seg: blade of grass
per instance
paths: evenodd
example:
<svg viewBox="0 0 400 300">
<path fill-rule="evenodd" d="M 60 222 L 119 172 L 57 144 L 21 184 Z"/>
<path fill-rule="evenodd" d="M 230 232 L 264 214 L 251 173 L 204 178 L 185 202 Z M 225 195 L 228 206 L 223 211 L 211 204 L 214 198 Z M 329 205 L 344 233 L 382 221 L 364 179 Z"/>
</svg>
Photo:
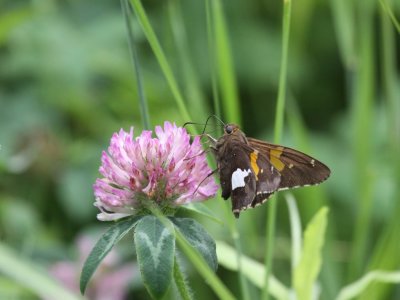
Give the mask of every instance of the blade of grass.
<svg viewBox="0 0 400 300">
<path fill-rule="evenodd" d="M 244 275 L 250 280 L 253 284 L 261 289 L 264 287 L 265 269 L 263 264 L 243 255 L 241 258 L 241 263 Z M 228 269 L 231 270 L 237 271 L 239 267 L 238 263 L 235 259 L 237 256 L 236 250 L 224 242 L 222 241 L 216 241 L 217 249 L 217 253 L 219 264 Z M 279 280 L 272 275 L 269 280 L 270 280 L 270 291 L 271 295 L 278 299 L 289 299 L 290 292 L 288 288 L 283 285 Z"/>
<path fill-rule="evenodd" d="M 278 95 L 276 110 L 274 133 L 274 142 L 279 143 L 281 139 L 283 127 L 285 99 L 287 80 L 287 71 L 290 30 L 291 8 L 291 0 L 283 0 L 283 17 L 282 28 L 283 32 L 282 39 L 282 48 L 281 65 Z M 277 200 L 275 196 L 269 201 L 270 205 L 268 212 L 268 219 L 266 231 L 268 236 L 266 238 L 267 244 L 266 244 L 265 267 L 266 268 L 265 275 L 265 285 L 262 294 L 262 299 L 266 300 L 269 299 L 269 277 L 272 273 L 273 265 L 273 255 L 275 239 L 275 226 L 276 222 Z"/>
<path fill-rule="evenodd" d="M 140 65 L 138 57 L 136 50 L 134 34 L 132 29 L 130 9 L 128 0 L 121 0 L 121 5 L 128 33 L 128 43 L 131 55 L 136 81 L 137 89 L 138 89 L 139 103 L 143 124 L 144 129 L 151 130 L 150 116 L 149 116 L 147 100 L 142 82 L 142 78 L 140 69 Z"/>
<path fill-rule="evenodd" d="M 308 153 L 313 153 L 313 152 L 310 146 L 309 136 L 306 127 L 296 104 L 296 100 L 291 95 L 288 97 L 287 110 L 287 118 L 290 131 L 293 135 L 296 147 Z M 301 199 L 307 200 L 302 203 L 300 211 L 303 220 L 309 220 L 317 211 L 321 206 L 328 205 L 328 196 L 325 189 L 321 186 L 317 188 L 305 189 L 300 189 L 296 191 L 296 195 Z M 339 275 L 338 265 L 331 259 L 324 259 L 324 263 L 322 267 L 321 275 L 321 279 L 323 298 L 332 299 L 343 282 L 339 282 L 342 276 Z M 336 226 L 332 225 L 327 228 L 326 241 L 326 247 L 324 247 L 324 258 L 330 258 L 333 256 L 332 249 L 332 243 L 336 234 L 335 230 Z M 335 220 L 333 215 L 328 216 L 330 224 L 334 224 Z"/>
<path fill-rule="evenodd" d="M 391 19 L 393 24 L 396 28 L 399 34 L 400 32 L 400 24 L 398 20 L 396 18 L 392 10 L 388 4 L 385 0 L 379 0 L 380 3 L 383 8 L 387 14 L 388 14 Z"/>
<path fill-rule="evenodd" d="M 357 9 L 359 16 L 357 27 L 359 31 L 360 41 L 358 49 L 359 55 L 359 61 L 355 85 L 355 93 L 352 105 L 352 112 L 354 144 L 353 146 L 354 164 L 354 175 L 356 179 L 356 195 L 359 213 L 357 214 L 353 233 L 354 239 L 351 256 L 349 270 L 349 280 L 359 277 L 361 271 L 364 266 L 366 251 L 366 247 L 369 234 L 369 224 L 371 224 L 372 192 L 371 176 L 368 171 L 368 167 L 371 154 L 371 140 L 370 136 L 372 127 L 372 119 L 374 92 L 374 47 L 373 32 L 374 16 L 373 14 L 375 2 L 368 0 L 358 4 Z"/>
<path fill-rule="evenodd" d="M 173 35 L 174 43 L 176 45 L 177 51 L 176 52 L 179 58 L 179 65 L 182 66 L 182 71 L 185 90 L 184 90 L 186 99 L 191 112 L 196 112 L 195 116 L 200 120 L 204 120 L 209 114 L 204 96 L 200 88 L 198 77 L 196 75 L 190 55 L 186 30 L 187 26 L 184 22 L 182 14 L 181 1 L 179 0 L 174 0 L 169 2 L 168 6 L 169 18 L 171 25 Z"/>
<path fill-rule="evenodd" d="M 381 9 L 380 20 L 381 18 L 381 35 L 382 39 L 381 44 L 382 48 L 381 55 L 381 68 L 383 91 L 383 96 L 384 96 L 387 109 L 388 123 L 391 145 L 395 154 L 399 145 L 400 133 L 400 118 L 398 118 L 400 111 L 400 107 L 398 99 L 398 92 L 396 89 L 396 82 L 398 79 L 398 75 L 396 72 L 396 67 L 397 63 L 396 58 L 396 35 L 386 15 L 387 12 Z"/>
<path fill-rule="evenodd" d="M 347 300 L 352 299 L 359 295 L 374 281 L 378 282 L 387 283 L 400 283 L 400 272 L 390 272 L 380 271 L 376 270 L 368 273 L 358 280 L 349 285 L 344 287 L 339 293 L 336 300 Z M 385 299 L 383 298 L 372 298 L 375 299 Z"/>
<path fill-rule="evenodd" d="M 217 64 L 220 87 L 222 98 L 221 98 L 225 116 L 229 121 L 237 124 L 241 124 L 240 107 L 237 84 L 236 83 L 235 72 L 233 64 L 233 60 L 230 48 L 227 27 L 222 7 L 221 0 L 214 0 L 212 2 L 213 22 L 215 34 L 215 50 L 217 55 L 216 66 Z"/>
<path fill-rule="evenodd" d="M 11 278 L 37 295 L 44 298 L 56 299 L 75 300 L 83 299 L 85 298 L 73 294 L 69 291 L 65 289 L 51 277 L 39 270 L 30 262 L 26 261 L 14 253 L 13 250 L 0 243 L 0 273 Z"/>
<path fill-rule="evenodd" d="M 381 8 L 381 44 L 382 48 L 381 55 L 382 67 L 381 71 L 382 75 L 383 96 L 387 107 L 386 111 L 388 123 L 388 135 L 391 152 L 391 161 L 397 162 L 394 166 L 394 176 L 399 183 L 400 179 L 400 163 L 398 160 L 398 154 L 400 150 L 400 121 L 398 117 L 400 113 L 399 96 L 396 86 L 398 75 L 396 72 L 396 34 L 387 16 L 385 11 Z M 390 221 L 380 235 L 378 242 L 373 250 L 372 258 L 368 268 L 371 270 L 376 269 L 393 270 L 398 269 L 400 265 L 400 258 L 398 254 L 400 251 L 400 241 L 397 234 L 400 230 L 400 219 L 396 216 L 400 215 L 400 204 L 397 204 L 393 210 L 391 216 L 386 217 Z M 394 285 L 378 283 L 373 283 L 361 294 L 360 299 L 384 299 L 388 297 Z M 400 187 L 396 184 L 396 190 L 391 200 L 396 204 L 400 196 Z"/>
<path fill-rule="evenodd" d="M 353 70 L 356 61 L 355 50 L 354 15 L 353 17 L 354 9 L 354 1 L 342 0 L 330 0 L 330 2 L 333 18 L 333 24 L 335 28 L 336 36 L 341 57 L 346 67 L 347 71 Z"/>
<path fill-rule="evenodd" d="M 224 110 L 230 122 L 240 123 L 239 104 L 239 100 L 237 95 L 236 78 L 235 80 L 233 66 L 228 39 L 228 35 L 221 5 L 219 0 L 211 2 L 207 0 L 205 2 L 208 43 L 210 61 L 211 79 L 213 94 L 213 100 L 215 113 L 218 117 L 221 114 L 219 97 L 216 77 L 217 69 L 218 68 L 221 87 L 223 98 Z M 242 272 L 241 258 L 243 254 L 241 245 L 240 236 L 238 228 L 238 223 L 233 220 L 230 209 L 225 202 L 224 209 L 231 236 L 236 250 L 236 259 L 238 266 L 238 275 L 241 293 L 241 299 L 245 300 L 250 299 L 250 294 L 248 284 Z"/>
<path fill-rule="evenodd" d="M 206 21 L 207 27 L 208 52 L 210 73 L 213 99 L 214 109 L 214 114 L 221 118 L 221 113 L 220 102 L 217 83 L 216 69 L 216 65 L 215 44 L 214 26 L 212 20 L 213 20 L 212 15 L 213 15 L 212 10 L 212 6 L 210 2 L 212 0 L 205 0 Z M 220 135 L 222 132 L 218 132 Z M 219 126 L 218 129 L 220 131 Z"/>
<path fill-rule="evenodd" d="M 157 59 L 160 66 L 169 85 L 183 119 L 188 120 L 192 120 L 188 111 L 181 92 L 169 63 L 160 44 L 156 35 L 152 27 L 140 0 L 130 0 L 130 1 L 137 16 L 147 39 Z M 197 134 L 196 129 L 192 130 Z"/>
</svg>

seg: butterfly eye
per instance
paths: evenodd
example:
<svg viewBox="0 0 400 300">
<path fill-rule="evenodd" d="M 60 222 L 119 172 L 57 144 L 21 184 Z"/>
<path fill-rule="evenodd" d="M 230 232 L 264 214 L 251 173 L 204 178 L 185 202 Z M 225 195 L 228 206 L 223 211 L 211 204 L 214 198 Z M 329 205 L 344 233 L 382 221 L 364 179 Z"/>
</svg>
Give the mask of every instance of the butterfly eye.
<svg viewBox="0 0 400 300">
<path fill-rule="evenodd" d="M 228 134 L 231 134 L 233 131 L 233 126 L 229 125 L 228 124 L 225 128 L 225 132 Z"/>
</svg>

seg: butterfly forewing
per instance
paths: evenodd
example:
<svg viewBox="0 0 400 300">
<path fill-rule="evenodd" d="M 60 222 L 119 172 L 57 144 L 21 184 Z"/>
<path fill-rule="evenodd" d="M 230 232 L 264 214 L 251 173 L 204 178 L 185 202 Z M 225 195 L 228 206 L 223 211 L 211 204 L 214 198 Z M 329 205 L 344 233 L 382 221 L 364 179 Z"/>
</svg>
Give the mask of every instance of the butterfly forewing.
<svg viewBox="0 0 400 300">
<path fill-rule="evenodd" d="M 286 189 L 318 184 L 325 180 L 329 177 L 330 172 L 329 168 L 319 161 L 299 151 L 290 148 L 272 144 L 251 138 L 247 138 L 237 125 L 233 124 L 226 124 L 224 127 L 224 135 L 217 140 L 208 135 L 210 142 L 211 148 L 216 156 L 222 191 L 222 196 L 225 200 L 231 197 L 232 203 L 232 210 L 236 217 L 239 217 L 240 212 L 250 207 L 254 207 L 264 203 L 275 191 Z"/>
<path fill-rule="evenodd" d="M 294 149 L 272 144 L 251 138 L 248 138 L 249 145 L 266 156 L 274 167 L 278 170 L 281 175 L 281 181 L 278 190 L 280 190 L 318 184 L 322 182 L 328 178 L 330 174 L 330 171 L 328 167 L 314 158 Z"/>
</svg>

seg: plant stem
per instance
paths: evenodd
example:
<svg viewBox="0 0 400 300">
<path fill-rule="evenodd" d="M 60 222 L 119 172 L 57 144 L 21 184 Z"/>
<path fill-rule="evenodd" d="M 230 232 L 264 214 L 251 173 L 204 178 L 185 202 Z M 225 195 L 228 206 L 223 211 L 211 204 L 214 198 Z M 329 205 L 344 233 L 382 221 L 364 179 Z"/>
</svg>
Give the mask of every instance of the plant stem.
<svg viewBox="0 0 400 300">
<path fill-rule="evenodd" d="M 206 0 L 205 3 L 206 20 L 207 28 L 208 48 L 209 64 L 211 76 L 212 93 L 213 97 L 214 110 L 214 114 L 221 118 L 221 111 L 220 102 L 217 83 L 216 70 L 216 65 L 215 42 L 215 36 L 214 32 L 215 28 L 213 21 L 212 14 L 213 16 L 212 6 L 210 0 Z M 218 132 L 219 135 L 222 132 Z M 219 127 L 217 127 L 219 131 Z"/>
<path fill-rule="evenodd" d="M 143 124 L 144 129 L 150 130 L 151 126 L 149 114 L 148 109 L 147 99 L 145 95 L 144 87 L 143 87 L 139 61 L 138 56 L 136 51 L 134 34 L 132 29 L 132 25 L 130 19 L 130 9 L 128 0 L 121 0 L 121 4 L 123 13 L 125 20 L 128 33 L 128 42 L 135 74 L 136 78 L 137 90 L 138 88 L 139 103 Z"/>
<path fill-rule="evenodd" d="M 281 65 L 279 86 L 276 110 L 274 133 L 274 143 L 280 143 L 283 129 L 284 112 L 285 102 L 285 96 L 287 80 L 287 67 L 289 44 L 290 29 L 291 9 L 291 0 L 284 0 L 283 5 L 283 27 L 282 50 Z M 263 300 L 269 299 L 269 278 L 272 273 L 273 263 L 273 255 L 275 239 L 275 230 L 277 207 L 278 200 L 274 197 L 269 201 L 270 205 L 268 213 L 268 219 L 266 231 L 268 235 L 266 239 L 267 243 L 266 245 L 265 266 L 266 270 L 265 275 L 265 283 L 262 295 Z"/>
<path fill-rule="evenodd" d="M 130 1 L 142 27 L 144 33 L 157 59 L 160 66 L 169 85 L 183 119 L 188 120 L 192 120 L 188 111 L 181 92 L 169 63 L 160 44 L 156 35 L 151 25 L 144 9 L 140 1 L 141 0 L 130 0 Z M 197 132 L 194 128 L 193 130 L 197 135 Z"/>
<path fill-rule="evenodd" d="M 374 95 L 375 91 L 374 80 L 375 73 L 374 66 L 374 47 L 375 43 L 374 36 L 374 12 L 375 0 L 369 0 L 358 3 L 358 17 L 357 28 L 359 32 L 358 62 L 356 74 L 354 96 L 352 104 L 352 111 L 354 143 L 353 148 L 354 154 L 354 174 L 356 181 L 356 196 L 358 203 L 358 213 L 355 222 L 353 244 L 349 268 L 349 280 L 353 280 L 359 277 L 365 264 L 367 246 L 370 235 L 370 227 L 372 215 L 373 194 L 370 164 L 372 148 L 371 137 L 371 132 L 374 126 L 372 122 L 373 116 Z"/>
<path fill-rule="evenodd" d="M 176 239 L 181 249 L 186 256 L 192 263 L 195 268 L 206 281 L 207 283 L 220 299 L 228 300 L 232 300 L 236 299 L 227 287 L 223 283 L 208 265 L 204 259 L 197 250 L 192 247 L 183 235 L 179 230 L 175 230 L 170 226 L 170 222 L 165 218 L 157 207 L 150 205 L 148 208 L 169 230 L 175 234 Z"/>
<path fill-rule="evenodd" d="M 190 288 L 180 268 L 178 259 L 175 254 L 174 269 L 174 276 L 175 282 L 181 297 L 184 300 L 189 300 L 193 299 L 190 290 Z"/>
<path fill-rule="evenodd" d="M 396 18 L 388 3 L 387 4 L 385 0 L 379 0 L 380 3 L 383 8 L 387 14 L 388 14 L 392 21 L 394 25 L 398 32 L 399 34 L 400 32 L 400 24 L 398 20 Z"/>
<path fill-rule="evenodd" d="M 228 120 L 228 122 L 233 122 L 237 124 L 241 124 L 240 106 L 238 93 L 238 89 L 235 74 L 233 59 L 230 47 L 227 26 L 224 15 L 223 7 L 221 1 L 222 0 L 213 0 L 212 3 L 213 21 L 215 38 L 216 64 L 218 71 L 219 80 L 221 95 L 221 102 L 225 116 Z"/>
</svg>

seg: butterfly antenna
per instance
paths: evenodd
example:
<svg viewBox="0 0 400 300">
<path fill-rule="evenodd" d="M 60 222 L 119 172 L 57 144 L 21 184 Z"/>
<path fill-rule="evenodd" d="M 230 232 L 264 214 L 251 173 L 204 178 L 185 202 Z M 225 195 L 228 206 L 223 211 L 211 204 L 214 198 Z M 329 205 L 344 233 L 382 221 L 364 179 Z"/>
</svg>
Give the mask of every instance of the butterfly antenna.
<svg viewBox="0 0 400 300">
<path fill-rule="evenodd" d="M 185 122 L 182 127 L 183 127 L 183 128 L 187 126 L 185 125 L 204 125 L 204 124 L 193 122 Z"/>
<path fill-rule="evenodd" d="M 206 126 L 207 126 L 209 121 L 211 118 L 215 118 L 217 120 L 221 123 L 222 123 L 223 126 L 225 126 L 225 124 L 217 115 L 213 114 L 214 115 L 210 115 L 207 119 L 203 130 L 202 135 L 205 133 Z"/>
</svg>

